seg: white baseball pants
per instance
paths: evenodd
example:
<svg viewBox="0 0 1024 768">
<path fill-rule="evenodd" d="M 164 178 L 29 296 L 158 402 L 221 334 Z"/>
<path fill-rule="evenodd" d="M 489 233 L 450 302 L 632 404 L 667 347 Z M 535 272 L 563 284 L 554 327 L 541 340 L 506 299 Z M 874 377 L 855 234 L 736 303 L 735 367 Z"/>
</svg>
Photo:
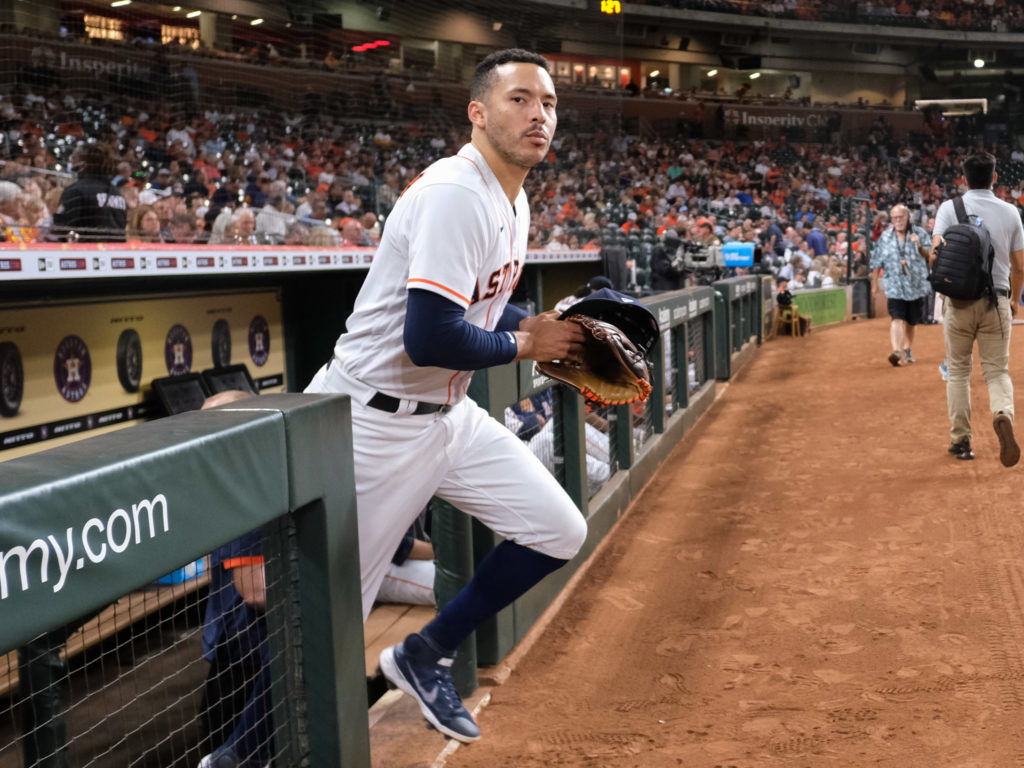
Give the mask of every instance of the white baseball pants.
<svg viewBox="0 0 1024 768">
<path fill-rule="evenodd" d="M 523 442 L 467 397 L 448 412 L 419 415 L 386 412 L 365 405 L 375 392 L 341 372 L 337 362 L 319 371 L 305 391 L 309 393 L 343 393 L 352 397 L 353 446 L 364 621 L 369 612 L 403 534 L 434 495 L 476 518 L 503 537 L 554 558 L 569 560 L 578 552 L 586 537 L 586 521 L 566 492 Z"/>
</svg>

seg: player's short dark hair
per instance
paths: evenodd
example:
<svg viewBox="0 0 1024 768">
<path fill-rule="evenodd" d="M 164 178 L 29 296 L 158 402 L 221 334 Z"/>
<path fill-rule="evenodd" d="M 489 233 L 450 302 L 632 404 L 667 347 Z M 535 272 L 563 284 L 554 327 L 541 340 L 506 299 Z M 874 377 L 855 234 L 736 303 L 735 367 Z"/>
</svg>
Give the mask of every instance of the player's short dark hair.
<svg viewBox="0 0 1024 768">
<path fill-rule="evenodd" d="M 548 61 L 539 54 L 519 48 L 510 48 L 493 52 L 483 59 L 477 67 L 470 85 L 470 101 L 481 101 L 493 84 L 495 68 L 508 63 L 530 63 L 548 69 Z"/>
<path fill-rule="evenodd" d="M 995 157 L 987 152 L 976 152 L 967 157 L 964 161 L 962 166 L 967 184 L 970 189 L 987 189 L 992 185 L 996 162 Z"/>
</svg>

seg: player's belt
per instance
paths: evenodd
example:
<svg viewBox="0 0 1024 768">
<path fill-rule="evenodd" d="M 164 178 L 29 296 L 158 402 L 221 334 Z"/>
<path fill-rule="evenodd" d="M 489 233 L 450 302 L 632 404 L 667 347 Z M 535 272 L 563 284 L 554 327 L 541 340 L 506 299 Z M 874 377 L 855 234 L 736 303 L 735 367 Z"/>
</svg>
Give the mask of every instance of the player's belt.
<svg viewBox="0 0 1024 768">
<path fill-rule="evenodd" d="M 366 403 L 370 406 L 383 411 L 391 413 L 397 413 L 401 406 L 402 401 L 398 399 L 383 393 L 378 392 Z M 417 402 L 415 408 L 412 412 L 413 415 L 420 415 L 440 412 L 444 413 L 450 410 L 451 406 L 442 404 L 423 402 Z"/>
<path fill-rule="evenodd" d="M 998 288 L 994 290 L 997 297 L 1003 297 L 1010 298 L 1010 289 L 1002 289 Z"/>
</svg>

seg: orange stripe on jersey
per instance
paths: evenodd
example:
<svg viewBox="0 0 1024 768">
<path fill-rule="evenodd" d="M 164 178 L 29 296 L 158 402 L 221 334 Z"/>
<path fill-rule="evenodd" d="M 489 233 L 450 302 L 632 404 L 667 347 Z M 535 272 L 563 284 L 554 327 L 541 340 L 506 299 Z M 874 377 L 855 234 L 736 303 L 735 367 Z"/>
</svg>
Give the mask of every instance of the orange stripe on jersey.
<svg viewBox="0 0 1024 768">
<path fill-rule="evenodd" d="M 230 558 L 223 560 L 222 564 L 225 569 L 231 569 L 244 566 L 261 565 L 264 563 L 264 557 L 260 555 L 261 556 L 253 556 Z"/>
<path fill-rule="evenodd" d="M 455 380 L 463 371 L 456 371 L 454 375 L 450 378 L 448 383 L 447 388 L 448 393 L 445 404 L 450 404 L 452 399 L 452 384 Z"/>
<path fill-rule="evenodd" d="M 403 196 L 407 192 L 411 186 L 415 183 L 424 175 L 425 171 L 422 171 L 406 185 L 398 197 Z"/>
<path fill-rule="evenodd" d="M 465 160 L 471 163 L 477 171 L 486 186 L 486 178 L 475 161 L 470 158 L 460 155 L 455 155 L 455 157 Z"/>
<path fill-rule="evenodd" d="M 422 278 L 410 278 L 408 281 L 409 284 L 416 283 L 423 283 L 435 286 L 453 295 L 468 304 L 472 303 L 470 299 L 440 283 Z"/>
</svg>

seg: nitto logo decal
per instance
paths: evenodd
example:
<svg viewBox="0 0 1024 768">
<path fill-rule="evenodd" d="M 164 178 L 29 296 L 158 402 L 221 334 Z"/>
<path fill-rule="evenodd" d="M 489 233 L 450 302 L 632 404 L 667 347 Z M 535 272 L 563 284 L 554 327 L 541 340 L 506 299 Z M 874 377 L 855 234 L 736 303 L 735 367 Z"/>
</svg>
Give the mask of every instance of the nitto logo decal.
<svg viewBox="0 0 1024 768">
<path fill-rule="evenodd" d="M 51 553 L 57 570 L 57 578 L 51 587 L 55 593 L 62 589 L 71 570 L 81 570 L 89 564 L 99 564 L 109 556 L 123 553 L 133 544 L 140 545 L 144 538 L 151 539 L 169 531 L 169 516 L 167 498 L 162 494 L 157 494 L 152 500 L 144 499 L 132 505 L 130 509 L 120 508 L 113 511 L 105 519 L 93 517 L 86 521 L 78 535 L 72 526 L 61 534 L 37 538 L 27 546 L 15 546 L 0 552 L 0 600 L 8 599 L 10 586 L 16 585 L 19 576 L 22 593 L 33 587 L 34 570 L 29 569 L 30 557 L 35 553 L 39 559 L 38 583 L 45 584 L 50 582 Z M 9 567 L 16 563 L 15 569 L 9 574 Z"/>
<path fill-rule="evenodd" d="M 253 318 L 250 324 L 248 337 L 250 356 L 254 363 L 258 366 L 263 366 L 268 360 L 270 348 L 270 340 L 269 327 L 266 320 L 262 316 L 258 315 Z"/>
<path fill-rule="evenodd" d="M 168 372 L 171 376 L 183 375 L 191 370 L 193 352 L 191 338 L 186 328 L 179 324 L 173 326 L 168 332 L 165 343 L 165 361 Z"/>
<path fill-rule="evenodd" d="M 54 360 L 54 375 L 57 388 L 63 398 L 69 402 L 78 402 L 87 394 L 91 380 L 91 361 L 88 349 L 84 341 L 76 335 L 69 335 L 62 340 L 57 348 Z"/>
</svg>

